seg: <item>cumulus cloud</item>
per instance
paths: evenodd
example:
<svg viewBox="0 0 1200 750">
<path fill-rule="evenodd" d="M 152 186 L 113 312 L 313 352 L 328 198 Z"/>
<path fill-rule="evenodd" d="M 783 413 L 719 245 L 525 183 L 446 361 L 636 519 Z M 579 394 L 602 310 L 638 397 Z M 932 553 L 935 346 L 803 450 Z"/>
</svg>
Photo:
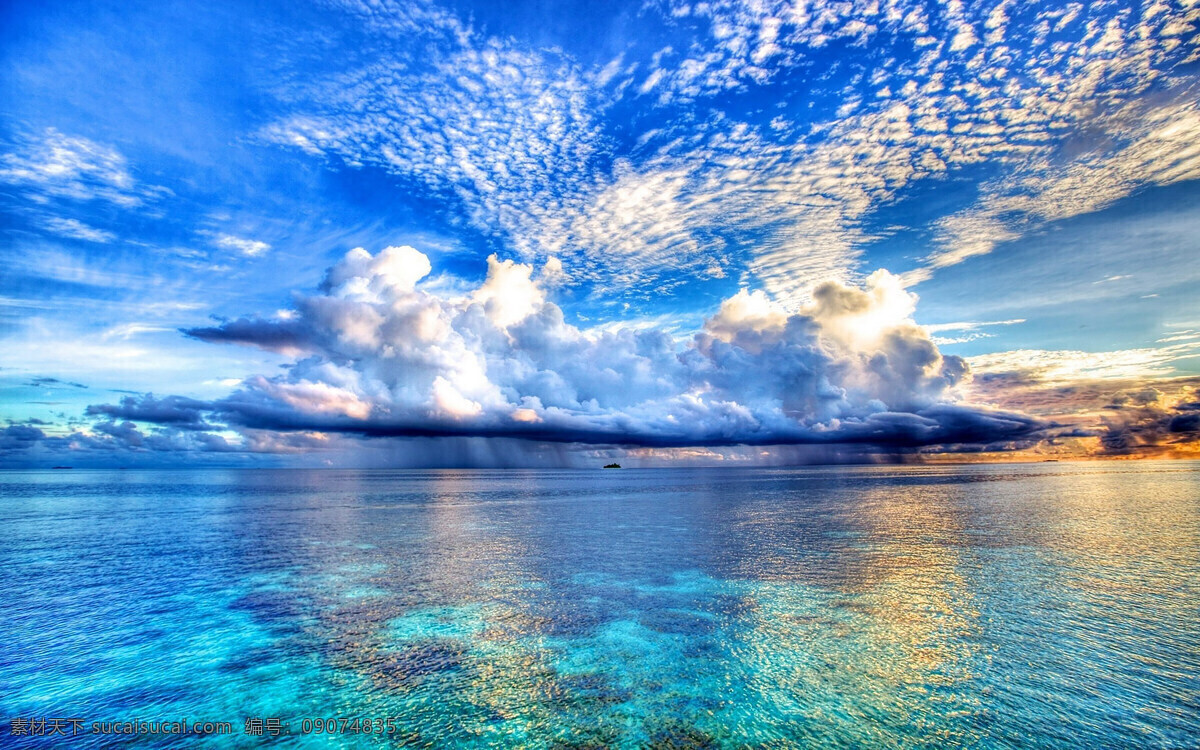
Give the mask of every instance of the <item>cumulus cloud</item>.
<svg viewBox="0 0 1200 750">
<path fill-rule="evenodd" d="M 761 292 L 744 291 L 726 300 L 691 338 L 682 342 L 660 329 L 612 327 L 582 329 L 568 323 L 546 289 L 564 271 L 489 257 L 487 278 L 472 292 L 455 297 L 438 296 L 419 284 L 430 271 L 429 259 L 412 247 L 391 247 L 374 255 L 357 248 L 328 270 L 317 294 L 297 297 L 295 314 L 284 320 L 248 318 L 186 332 L 200 339 L 297 352 L 298 359 L 283 375 L 250 378 L 231 396 L 205 405 L 185 400 L 127 399 L 117 406 L 92 406 L 92 414 L 167 424 L 200 424 L 199 412 L 241 430 L 298 431 L 384 436 L 504 437 L 546 442 L 600 443 L 650 447 L 851 443 L 890 447 L 998 443 L 1032 437 L 1045 425 L 1035 418 L 956 404 L 956 388 L 969 374 L 963 359 L 943 355 L 911 317 L 917 299 L 885 270 L 871 275 L 861 289 L 830 281 L 815 288 L 812 303 L 793 313 Z"/>
</svg>

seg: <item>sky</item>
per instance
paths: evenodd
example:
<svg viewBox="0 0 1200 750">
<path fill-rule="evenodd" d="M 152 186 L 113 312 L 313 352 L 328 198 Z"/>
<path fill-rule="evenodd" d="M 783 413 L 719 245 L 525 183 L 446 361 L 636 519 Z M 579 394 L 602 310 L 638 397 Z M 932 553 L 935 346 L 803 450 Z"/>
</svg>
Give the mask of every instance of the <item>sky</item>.
<svg viewBox="0 0 1200 750">
<path fill-rule="evenodd" d="M 1200 0 L 1077 3 L 864 1 L 642 2 L 359 0 L 221 2 L 53 1 L 0 4 L 0 466 L 594 466 L 613 458 L 631 466 L 1200 456 Z"/>
</svg>

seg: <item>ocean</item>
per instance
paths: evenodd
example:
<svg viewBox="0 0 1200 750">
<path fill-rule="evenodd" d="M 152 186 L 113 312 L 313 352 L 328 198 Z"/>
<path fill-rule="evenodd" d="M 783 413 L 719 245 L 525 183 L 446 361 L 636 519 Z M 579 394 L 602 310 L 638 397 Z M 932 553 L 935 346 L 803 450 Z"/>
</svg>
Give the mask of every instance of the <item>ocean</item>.
<svg viewBox="0 0 1200 750">
<path fill-rule="evenodd" d="M 554 471 L 125 470 L 0 472 L 0 747 L 109 747 L 936 748 L 1194 748 L 1200 744 L 1200 463 L 1143 461 L 952 466 Z"/>
</svg>

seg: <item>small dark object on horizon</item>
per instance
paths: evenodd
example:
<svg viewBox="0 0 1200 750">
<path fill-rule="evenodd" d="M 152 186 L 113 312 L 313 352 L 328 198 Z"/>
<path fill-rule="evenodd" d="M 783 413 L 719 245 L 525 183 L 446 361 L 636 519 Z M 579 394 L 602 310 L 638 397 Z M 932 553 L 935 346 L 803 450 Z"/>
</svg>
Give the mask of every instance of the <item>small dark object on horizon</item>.
<svg viewBox="0 0 1200 750">
<path fill-rule="evenodd" d="M 620 464 L 616 463 L 606 465 L 602 468 L 609 469 L 619 469 L 621 468 Z"/>
<path fill-rule="evenodd" d="M 53 466 L 52 469 L 59 470 L 71 469 L 74 467 L 70 466 Z"/>
</svg>

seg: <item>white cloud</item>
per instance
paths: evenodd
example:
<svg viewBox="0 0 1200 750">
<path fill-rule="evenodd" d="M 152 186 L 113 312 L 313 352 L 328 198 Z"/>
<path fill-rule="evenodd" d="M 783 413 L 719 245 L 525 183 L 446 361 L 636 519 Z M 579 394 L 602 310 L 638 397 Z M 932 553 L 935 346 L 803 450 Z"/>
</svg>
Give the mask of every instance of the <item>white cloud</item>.
<svg viewBox="0 0 1200 750">
<path fill-rule="evenodd" d="M 591 166 L 601 147 L 600 129 L 592 114 L 599 107 L 595 92 L 572 62 L 559 55 L 522 50 L 508 41 L 481 38 L 463 29 L 449 16 L 424 7 L 419 32 L 431 47 L 417 45 L 416 56 L 385 45 L 390 53 L 307 89 L 303 108 L 263 129 L 262 136 L 270 141 L 335 156 L 352 165 L 370 165 L 409 176 L 436 190 L 457 196 L 465 208 L 466 220 L 480 232 L 505 238 L 524 260 L 543 260 L 554 253 L 553 237 L 547 233 L 553 218 L 581 210 L 594 179 Z M 411 16 L 423 5 L 406 8 L 389 6 L 368 12 L 372 24 L 396 34 L 413 32 Z"/>
<path fill-rule="evenodd" d="M 1050 221 L 1098 210 L 1147 185 L 1168 184 L 1200 176 L 1200 135 L 1192 83 L 1171 71 L 1187 54 L 1169 42 L 1200 19 L 1198 6 L 1153 6 L 1136 15 L 1104 3 L 1039 12 L 1033 24 L 1011 24 L 1009 0 L 923 8 L 894 0 L 803 3 L 714 1 L 700 4 L 666 3 L 662 19 L 690 41 L 658 49 L 651 68 L 619 59 L 588 71 L 557 51 L 530 52 L 510 40 L 488 39 L 429 4 L 345 3 L 368 26 L 407 42 L 359 68 L 286 95 L 296 111 L 263 129 L 268 140 L 405 175 L 461 199 L 468 222 L 527 263 L 555 256 L 571 264 L 573 280 L 646 296 L 666 292 L 683 277 L 717 278 L 739 269 L 795 311 L 823 279 L 853 280 L 864 247 L 884 237 L 870 231 L 874 214 L 920 185 L 987 164 L 998 176 L 984 184 L 976 203 L 936 222 L 934 252 L 902 278 L 913 285 L 944 268 L 984 254 Z M 881 62 L 870 76 L 823 73 L 812 78 L 813 94 L 846 102 L 835 118 L 793 130 L 743 121 L 712 97 L 762 85 L 815 60 L 834 43 L 860 44 Z M 664 109 L 629 152 L 621 152 L 600 126 L 606 107 L 641 90 Z M 914 59 L 906 50 L 932 40 Z"/>
<path fill-rule="evenodd" d="M 1170 376 L 1176 374 L 1175 362 L 1200 355 L 1200 341 L 1169 346 L 1099 352 L 1088 352 L 1069 350 L 1014 350 L 965 358 L 976 375 L 987 374 L 1015 373 L 1037 378 L 1044 383 L 1057 384 L 1091 380 L 1145 380 Z"/>
<path fill-rule="evenodd" d="M 1095 34 L 1073 24 L 1086 7 L 1074 4 L 1064 13 L 1043 12 L 1058 23 L 1057 33 L 1083 35 L 1091 46 L 1067 45 L 1007 26 L 1007 2 L 943 6 L 938 24 L 952 29 L 949 48 L 878 73 L 872 80 L 890 95 L 866 107 L 853 86 L 841 92 L 843 100 L 859 102 L 826 126 L 816 128 L 811 141 L 788 144 L 755 143 L 731 154 L 729 144 L 684 144 L 663 168 L 676 171 L 692 157 L 731 191 L 696 195 L 693 206 L 720 203 L 737 223 L 757 230 L 750 268 L 778 297 L 803 302 L 807 289 L 824 276 L 845 278 L 870 236 L 860 230 L 864 219 L 917 181 L 935 179 L 949 170 L 988 162 L 1000 166 L 1004 176 L 984 185 L 977 205 L 938 221 L 938 248 L 924 266 L 904 275 L 908 284 L 925 280 L 937 270 L 988 252 L 1044 223 L 1103 208 L 1144 186 L 1168 184 L 1200 175 L 1200 152 L 1194 91 L 1186 78 L 1172 76 L 1171 67 L 1180 58 L 1163 39 L 1176 24 L 1200 21 L 1200 7 L 1154 6 L 1139 17 L 1099 4 L 1085 9 Z M 850 19 L 870 27 L 874 45 L 889 45 L 930 27 L 923 11 L 890 3 L 882 18 L 872 17 L 870 4 L 807 4 L 804 21 L 834 24 Z M 777 35 L 789 52 L 777 61 L 780 70 L 805 59 L 806 52 L 823 44 L 819 25 L 786 25 Z M 748 6 L 717 2 L 706 6 L 723 27 L 751 29 L 759 19 L 780 15 L 771 2 Z M 743 215 L 727 195 L 740 188 L 760 205 Z M 726 164 L 756 177 L 743 186 L 721 174 Z M 1074 150 L 1091 139 L 1094 145 L 1079 157 L 1064 160 L 1062 146 L 1069 139 Z M 1149 107 L 1142 95 L 1158 87 L 1158 103 Z M 689 211 L 691 225 L 713 223 Z M 697 96 L 704 92 L 685 88 L 680 95 Z M 737 122 L 720 123 L 726 136 Z M 981 27 L 989 31 L 982 41 L 974 31 Z"/>
<path fill-rule="evenodd" d="M 932 334 L 949 331 L 958 332 L 957 336 L 933 336 L 932 341 L 939 346 L 966 343 L 994 336 L 994 334 L 978 330 L 978 329 L 995 326 L 1004 326 L 1024 323 L 1026 319 L 1011 319 L 1011 320 L 980 322 L 957 322 L 924 326 L 925 330 Z"/>
<path fill-rule="evenodd" d="M 389 246 L 374 256 L 361 247 L 351 250 L 340 263 L 331 268 L 324 281 L 324 285 L 339 297 L 354 298 L 379 299 L 390 294 L 411 292 L 419 281 L 425 278 L 432 270 L 427 256 L 410 246 Z"/>
<path fill-rule="evenodd" d="M 487 258 L 488 270 L 485 282 L 472 296 L 473 301 L 483 306 L 486 314 L 499 328 L 507 328 L 526 319 L 544 304 L 545 298 L 541 289 L 531 278 L 534 269 L 530 265 L 515 263 L 511 260 L 500 261 L 494 253 Z"/>
<path fill-rule="evenodd" d="M 84 201 L 100 199 L 129 209 L 168 193 L 164 188 L 139 184 L 133 175 L 124 156 L 114 148 L 80 137 L 67 136 L 52 127 L 37 136 L 26 136 L 16 141 L 14 149 L 0 156 L 0 181 L 22 187 L 30 197 L 42 202 L 49 198 L 64 198 Z"/>
<path fill-rule="evenodd" d="M 1182 341 L 1189 341 L 1197 339 L 1200 339 L 1200 332 L 1197 332 L 1189 330 L 1182 331 L 1182 332 L 1158 339 L 1155 343 L 1168 343 Z"/>
<path fill-rule="evenodd" d="M 973 206 L 939 221 L 940 249 L 928 256 L 926 265 L 905 275 L 909 284 L 927 280 L 937 269 L 960 263 L 1050 222 L 1100 210 L 1144 187 L 1200 178 L 1200 121 L 1192 82 L 1170 75 L 1170 45 L 1161 44 L 1163 29 L 1181 19 L 1200 20 L 1200 9 L 1171 10 L 1159 5 L 1156 11 L 1147 10 L 1141 18 L 1119 14 L 1105 22 L 1103 35 L 1091 48 L 1076 46 L 1067 54 L 1044 40 L 1025 47 L 1019 63 L 1033 85 L 1017 86 L 1011 76 L 977 85 L 978 114 L 1000 136 L 992 152 L 979 155 L 1013 165 L 1008 173 L 982 185 L 981 196 Z M 998 61 L 1009 53 L 1003 44 L 989 47 L 985 53 Z M 1063 140 L 1082 153 L 1068 160 L 1063 157 Z M 1073 20 L 1083 6 L 1077 6 L 1060 20 L 1060 28 Z M 1143 95 L 1156 86 L 1161 92 L 1152 99 Z"/>
<path fill-rule="evenodd" d="M 969 321 L 927 325 L 923 327 L 931 333 L 937 333 L 947 331 L 971 331 L 985 327 L 1014 325 L 1026 322 L 1026 319 L 1009 319 L 1011 320 L 991 321 Z"/>
<path fill-rule="evenodd" d="M 360 420 L 368 419 L 371 412 L 371 404 L 348 389 L 339 387 L 322 382 L 313 382 L 306 380 L 290 383 L 271 382 L 261 378 L 250 380 L 250 384 L 302 413 L 313 414 L 328 414 L 348 417 Z"/>
<path fill-rule="evenodd" d="M 52 217 L 44 222 L 45 227 L 50 231 L 61 236 L 99 243 L 109 243 L 115 239 L 116 235 L 111 232 L 94 228 L 74 219 L 67 219 Z"/>
<path fill-rule="evenodd" d="M 112 327 L 103 332 L 99 338 L 103 341 L 109 341 L 113 339 L 127 340 L 131 337 L 147 333 L 156 333 L 173 331 L 176 329 L 157 325 L 142 323 L 127 323 Z"/>
<path fill-rule="evenodd" d="M 214 242 L 217 246 L 228 249 L 234 250 L 248 257 L 257 257 L 267 252 L 271 247 L 268 243 L 261 241 L 247 239 L 227 234 L 219 234 L 215 237 Z"/>
</svg>

